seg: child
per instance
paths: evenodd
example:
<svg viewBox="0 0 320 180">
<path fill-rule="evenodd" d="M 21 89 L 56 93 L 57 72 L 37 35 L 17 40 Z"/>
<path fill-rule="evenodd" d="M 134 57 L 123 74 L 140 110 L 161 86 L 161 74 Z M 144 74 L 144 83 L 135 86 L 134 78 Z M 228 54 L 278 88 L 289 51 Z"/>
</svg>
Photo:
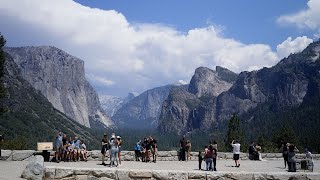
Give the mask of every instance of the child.
<svg viewBox="0 0 320 180">
<path fill-rule="evenodd" d="M 202 170 L 201 166 L 202 164 L 203 158 L 200 150 L 198 156 L 199 166 L 199 170 Z"/>
</svg>

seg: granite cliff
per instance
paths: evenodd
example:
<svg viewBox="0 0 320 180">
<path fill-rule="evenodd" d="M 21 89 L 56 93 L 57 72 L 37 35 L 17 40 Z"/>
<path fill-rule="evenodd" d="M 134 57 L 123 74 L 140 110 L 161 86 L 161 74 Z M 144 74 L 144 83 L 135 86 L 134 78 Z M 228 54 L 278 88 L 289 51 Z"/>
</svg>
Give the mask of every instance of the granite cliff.
<svg viewBox="0 0 320 180">
<path fill-rule="evenodd" d="M 53 141 L 58 130 L 63 132 L 73 137 L 76 135 L 85 140 L 87 144 L 90 142 L 90 148 L 99 147 L 99 143 L 93 134 L 90 129 L 74 121 L 58 110 L 53 107 L 52 105 L 41 92 L 37 90 L 21 76 L 21 71 L 9 54 L 6 54 L 6 60 L 4 66 L 4 75 L 3 80 L 6 90 L 6 96 L 0 99 L 0 103 L 5 107 L 6 112 L 0 115 L 0 132 L 4 134 L 8 141 L 15 138 L 19 140 L 20 143 L 26 143 L 26 148 L 35 150 L 37 142 L 49 142 Z"/>
<path fill-rule="evenodd" d="M 319 59 L 320 45 L 319 41 L 311 44 L 304 50 L 300 53 L 292 54 L 288 57 L 283 59 L 273 67 L 250 72 L 242 72 L 236 77 L 233 73 L 221 67 L 217 67 L 215 72 L 206 68 L 201 67 L 196 70 L 188 88 L 174 89 L 170 91 L 168 98 L 163 105 L 160 116 L 158 130 L 162 132 L 175 132 L 182 134 L 197 129 L 208 130 L 220 124 L 226 123 L 233 114 L 238 114 L 247 127 L 253 127 L 257 130 L 262 128 L 276 129 L 284 123 L 278 123 L 285 120 L 276 117 L 283 115 L 302 111 L 300 107 L 305 104 L 302 114 L 309 109 L 320 105 L 316 101 L 320 95 L 320 63 Z M 303 121 L 295 119 L 296 127 Z M 294 117 L 302 117 L 301 114 Z"/>
<path fill-rule="evenodd" d="M 148 90 L 134 98 L 125 104 L 119 109 L 117 111 L 112 118 L 115 123 L 118 127 L 124 127 L 128 128 L 141 129 L 150 128 L 155 129 L 157 126 L 162 104 L 163 104 L 164 100 L 168 97 L 169 92 L 173 85 L 168 85 L 166 86 L 159 87 L 152 89 Z"/>
<path fill-rule="evenodd" d="M 54 107 L 72 119 L 87 127 L 90 127 L 90 120 L 99 122 L 107 127 L 114 125 L 110 118 L 106 116 L 104 111 L 101 106 L 96 92 L 85 78 L 84 67 L 84 62 L 76 57 L 72 56 L 57 48 L 48 46 L 41 46 L 39 47 L 27 47 L 5 48 L 6 52 L 11 55 L 21 71 L 22 77 L 28 81 L 34 88 L 42 93 Z"/>
<path fill-rule="evenodd" d="M 232 85 L 237 76 L 238 75 L 224 68 L 217 66 L 215 71 L 205 67 L 200 67 L 195 70 L 195 73 L 192 78 L 189 85 L 172 88 L 167 99 L 164 101 L 159 118 L 158 130 L 162 132 L 174 132 L 181 134 L 197 129 L 204 130 L 210 129 L 214 121 L 215 113 L 215 105 L 216 97 L 223 92 L 227 91 Z"/>
</svg>

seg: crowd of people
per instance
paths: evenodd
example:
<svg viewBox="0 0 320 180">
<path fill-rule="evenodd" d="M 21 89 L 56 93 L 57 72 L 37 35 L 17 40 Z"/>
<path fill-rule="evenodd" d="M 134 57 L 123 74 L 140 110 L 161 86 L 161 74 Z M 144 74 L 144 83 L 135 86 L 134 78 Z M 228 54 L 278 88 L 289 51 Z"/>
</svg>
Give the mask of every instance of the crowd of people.
<svg viewBox="0 0 320 180">
<path fill-rule="evenodd" d="M 80 160 L 87 161 L 87 149 L 85 143 L 76 136 L 73 138 L 66 135 L 59 131 L 55 140 L 55 156 L 53 161 L 57 162 L 64 161 L 66 162 L 71 161 L 78 161 Z M 105 132 L 103 139 L 101 141 L 102 165 L 108 165 L 111 167 L 121 165 L 121 161 L 122 141 L 121 136 L 117 136 L 113 132 L 111 136 L 110 140 Z M 136 161 L 147 162 L 152 162 L 156 163 L 157 159 L 157 153 L 158 149 L 157 144 L 157 140 L 151 136 L 150 136 L 143 139 L 143 141 L 139 140 L 137 141 L 134 148 Z M 218 146 L 217 142 L 213 141 L 204 147 L 204 151 L 199 151 L 198 158 L 200 171 L 202 168 L 202 162 L 205 161 L 206 166 L 205 170 L 210 171 L 216 171 L 217 162 Z M 296 172 L 296 162 L 295 153 L 299 152 L 294 144 L 286 143 L 281 147 L 285 168 L 288 167 L 288 172 Z M 179 143 L 179 150 L 178 157 L 179 161 L 186 161 L 191 160 L 191 142 L 183 136 Z M 261 146 L 252 141 L 248 150 L 249 152 L 249 160 L 258 160 L 262 161 Z M 233 140 L 230 145 L 233 149 L 233 159 L 235 163 L 235 167 L 240 167 L 240 144 L 237 140 Z M 312 161 L 312 153 L 305 148 L 306 159 Z M 109 164 L 105 164 L 107 152 L 109 154 L 110 160 Z M 2 137 L 0 141 L 4 141 Z"/>
<path fill-rule="evenodd" d="M 144 138 L 144 141 L 138 140 L 134 148 L 135 152 L 135 160 L 137 161 L 146 162 L 153 162 L 156 163 L 158 147 L 157 146 L 157 140 L 151 136 Z M 151 154 L 152 156 L 152 161 L 151 160 Z"/>
<path fill-rule="evenodd" d="M 58 163 L 61 161 L 69 162 L 70 161 L 78 161 L 80 160 L 87 161 L 87 148 L 83 140 L 78 139 L 76 135 L 73 139 L 71 136 L 67 139 L 67 135 L 62 133 L 63 132 L 58 132 L 58 133 L 55 139 L 55 144 L 54 149 L 55 147 L 55 157 L 50 161 L 54 161 Z"/>
<path fill-rule="evenodd" d="M 110 140 L 109 138 L 108 140 L 108 136 L 105 132 L 103 139 L 101 141 L 102 149 L 101 147 L 102 159 L 102 165 L 108 165 L 111 167 L 115 166 L 117 167 L 121 165 L 121 157 L 122 145 L 122 141 L 121 136 L 116 136 L 114 132 L 113 134 L 112 132 Z M 105 161 L 107 160 L 106 157 L 107 151 L 109 154 L 110 160 L 110 164 L 106 164 Z"/>
</svg>

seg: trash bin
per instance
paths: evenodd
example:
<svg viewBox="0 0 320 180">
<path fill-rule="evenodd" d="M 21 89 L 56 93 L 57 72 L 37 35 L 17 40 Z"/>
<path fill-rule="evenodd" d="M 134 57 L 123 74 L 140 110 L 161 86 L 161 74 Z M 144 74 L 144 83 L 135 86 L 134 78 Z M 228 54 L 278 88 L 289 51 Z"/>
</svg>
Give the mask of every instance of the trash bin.
<svg viewBox="0 0 320 180">
<path fill-rule="evenodd" d="M 44 162 L 49 162 L 50 158 L 50 152 L 47 151 L 49 150 L 43 150 L 42 153 L 43 159 L 44 157 Z"/>
</svg>

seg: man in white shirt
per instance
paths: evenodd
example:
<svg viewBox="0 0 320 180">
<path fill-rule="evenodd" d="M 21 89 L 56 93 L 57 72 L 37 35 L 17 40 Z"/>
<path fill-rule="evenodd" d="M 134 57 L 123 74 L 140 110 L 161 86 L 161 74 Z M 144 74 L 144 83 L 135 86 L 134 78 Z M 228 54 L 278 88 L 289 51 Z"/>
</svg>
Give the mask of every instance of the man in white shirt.
<svg viewBox="0 0 320 180">
<path fill-rule="evenodd" d="M 234 153 L 233 158 L 235 162 L 236 166 L 236 167 L 240 167 L 239 159 L 240 153 L 240 145 L 238 141 L 237 140 L 233 140 L 231 143 L 231 144 L 233 148 L 233 155 Z"/>
</svg>

